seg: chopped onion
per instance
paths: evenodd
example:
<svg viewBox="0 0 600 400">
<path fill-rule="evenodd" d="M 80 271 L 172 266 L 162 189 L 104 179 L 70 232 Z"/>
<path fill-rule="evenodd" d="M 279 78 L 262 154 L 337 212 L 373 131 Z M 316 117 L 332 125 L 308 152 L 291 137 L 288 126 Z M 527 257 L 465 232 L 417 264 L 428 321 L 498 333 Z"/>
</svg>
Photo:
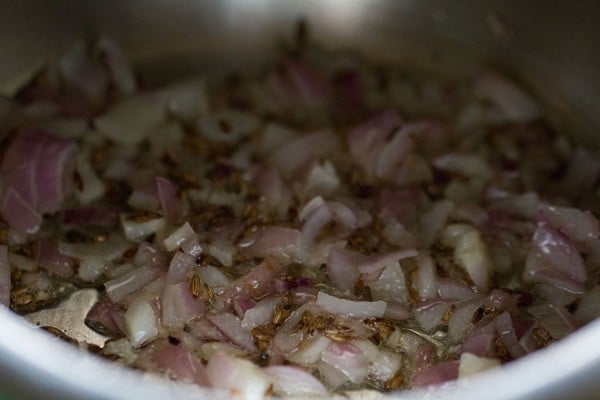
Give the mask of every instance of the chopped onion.
<svg viewBox="0 0 600 400">
<path fill-rule="evenodd" d="M 135 93 L 137 89 L 137 85 L 132 68 L 127 58 L 120 48 L 116 43 L 105 37 L 103 37 L 98 41 L 97 46 L 98 50 L 102 53 L 104 62 L 109 70 L 111 80 L 123 95 L 131 95 Z"/>
<path fill-rule="evenodd" d="M 368 372 L 369 363 L 363 352 L 352 344 L 348 343 L 331 342 L 325 349 L 321 355 L 321 360 L 333 367 L 345 375 L 348 380 L 353 383 L 360 383 L 365 379 Z"/>
<path fill-rule="evenodd" d="M 188 221 L 171 233 L 167 238 L 163 240 L 163 245 L 167 251 L 171 252 L 181 247 L 182 244 L 193 237 L 195 233 Z"/>
<path fill-rule="evenodd" d="M 130 294 L 140 289 L 145 285 L 162 274 L 162 272 L 159 268 L 153 267 L 142 267 L 133 270 L 123 275 L 111 280 L 105 282 L 104 284 L 106 292 L 109 297 L 113 302 L 117 303 L 121 301 Z"/>
<path fill-rule="evenodd" d="M 413 384 L 417 387 L 422 387 L 440 384 L 458 378 L 459 361 L 451 360 L 453 361 L 441 361 L 431 366 L 420 371 L 413 376 Z"/>
<path fill-rule="evenodd" d="M 195 317 L 200 316 L 204 313 L 206 306 L 203 299 L 196 299 L 193 295 L 187 282 L 179 282 L 181 283 L 167 284 L 165 287 L 162 296 L 162 316 L 161 321 L 163 326 L 173 328 L 182 328 L 187 321 Z"/>
<path fill-rule="evenodd" d="M 500 361 L 496 359 L 480 357 L 466 352 L 461 354 L 459 367 L 458 374 L 458 378 L 461 379 L 496 367 L 500 365 Z"/>
<path fill-rule="evenodd" d="M 274 256 L 282 261 L 293 258 L 298 254 L 301 235 L 298 230 L 290 228 L 275 226 L 266 226 L 241 242 L 239 244 L 245 254 L 251 257 L 258 257 L 263 258 L 269 256 Z"/>
<path fill-rule="evenodd" d="M 221 352 L 216 352 L 210 358 L 206 367 L 206 376 L 212 387 L 216 388 L 229 390 L 232 395 L 236 395 L 247 400 L 262 400 L 266 395 L 268 390 L 272 383 L 269 377 L 257 366 L 249 361 L 234 357 L 228 356 Z"/>
<path fill-rule="evenodd" d="M 253 307 L 244 313 L 241 325 L 245 330 L 251 331 L 254 327 L 265 324 L 271 321 L 275 306 L 281 303 L 281 297 L 267 297 L 259 302 Z"/>
<path fill-rule="evenodd" d="M 282 396 L 323 396 L 327 395 L 328 391 L 321 382 L 309 373 L 302 369 L 297 367 L 287 366 L 269 366 L 263 370 L 271 379 L 273 383 L 273 390 L 275 394 Z"/>
<path fill-rule="evenodd" d="M 205 367 L 200 360 L 196 358 L 194 354 L 187 349 L 183 343 L 174 345 L 166 341 L 152 352 L 151 358 L 157 365 L 161 369 L 165 371 L 171 376 L 184 381 L 194 382 L 202 386 L 208 386 L 208 381 Z"/>
<path fill-rule="evenodd" d="M 111 107 L 105 114 L 95 118 L 94 123 L 98 131 L 109 139 L 117 143 L 125 145 L 134 145 L 139 143 L 147 136 L 149 132 L 163 121 L 166 113 L 165 104 L 156 94 L 147 94 L 143 96 L 133 97 L 122 100 Z"/>
<path fill-rule="evenodd" d="M 506 119 L 510 121 L 523 122 L 530 121 L 540 116 L 540 110 L 537 104 L 526 94 L 514 84 L 497 74 L 488 72 L 480 76 L 475 87 L 475 94 L 481 98 L 493 102 L 494 105 L 500 109 Z"/>
<path fill-rule="evenodd" d="M 454 248 L 454 255 L 459 264 L 465 269 L 469 276 L 478 288 L 483 291 L 487 291 L 490 283 L 492 269 L 491 264 L 485 243 L 477 230 L 468 224 L 453 224 L 446 227 L 442 235 L 443 241 Z"/>
<path fill-rule="evenodd" d="M 35 260 L 38 265 L 59 276 L 64 277 L 72 276 L 76 260 L 69 256 L 61 254 L 58 248 L 54 243 L 47 241 L 39 241 L 35 249 Z"/>
<path fill-rule="evenodd" d="M 131 303 L 125 313 L 125 322 L 127 334 L 133 346 L 138 347 L 158 336 L 158 320 L 154 310 L 149 301 L 142 296 L 140 296 Z"/>
<path fill-rule="evenodd" d="M 250 352 L 255 352 L 257 349 L 253 342 L 252 336 L 243 328 L 239 319 L 232 314 L 228 313 L 224 313 L 216 315 L 210 315 L 206 318 L 217 327 L 231 342 Z"/>
<path fill-rule="evenodd" d="M 141 222 L 136 222 L 130 219 L 125 213 L 120 215 L 121 224 L 126 238 L 133 241 L 140 241 L 153 234 L 164 229 L 166 224 L 164 218 L 156 218 Z"/>
<path fill-rule="evenodd" d="M 323 292 L 319 292 L 317 297 L 316 304 L 328 311 L 335 314 L 341 314 L 359 318 L 379 318 L 383 316 L 386 310 L 387 306 L 386 302 L 382 301 L 366 302 L 368 301 L 355 301 L 334 297 Z"/>
<path fill-rule="evenodd" d="M 177 194 L 174 186 L 168 179 L 163 177 L 157 176 L 156 179 L 156 183 L 158 196 L 162 209 L 163 215 L 166 221 L 171 224 L 174 222 L 177 217 L 178 211 L 178 205 Z"/>
</svg>

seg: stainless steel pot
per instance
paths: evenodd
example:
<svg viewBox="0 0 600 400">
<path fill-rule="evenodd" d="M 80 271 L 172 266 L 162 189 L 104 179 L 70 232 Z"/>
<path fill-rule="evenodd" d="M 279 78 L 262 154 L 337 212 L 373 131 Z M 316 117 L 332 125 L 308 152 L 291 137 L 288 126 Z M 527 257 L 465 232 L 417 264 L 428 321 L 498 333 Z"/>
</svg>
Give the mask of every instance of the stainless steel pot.
<svg viewBox="0 0 600 400">
<path fill-rule="evenodd" d="M 0 94 L 10 93 L 31 68 L 56 56 L 77 38 L 107 34 L 125 46 L 147 80 L 172 78 L 193 71 L 203 71 L 210 74 L 257 67 L 273 56 L 275 39 L 289 36 L 294 22 L 301 18 L 309 22 L 313 42 L 328 48 L 357 50 L 378 62 L 403 63 L 441 70 L 469 70 L 482 63 L 490 63 L 512 74 L 538 95 L 558 129 L 571 131 L 578 140 L 591 146 L 599 144 L 600 120 L 600 1 L 496 1 L 334 0 L 244 0 L 94 1 L 66 0 L 58 2 L 25 0 L 18 2 L 4 2 L 0 8 Z M 97 399 L 178 398 L 215 399 L 225 395 L 124 370 L 81 352 L 36 330 L 5 309 L 0 309 L 0 392 L 7 391 L 17 398 Z M 600 323 L 599 319 L 559 343 L 505 367 L 462 381 L 452 389 L 389 395 L 389 398 L 508 399 L 592 398 L 600 397 Z"/>
</svg>

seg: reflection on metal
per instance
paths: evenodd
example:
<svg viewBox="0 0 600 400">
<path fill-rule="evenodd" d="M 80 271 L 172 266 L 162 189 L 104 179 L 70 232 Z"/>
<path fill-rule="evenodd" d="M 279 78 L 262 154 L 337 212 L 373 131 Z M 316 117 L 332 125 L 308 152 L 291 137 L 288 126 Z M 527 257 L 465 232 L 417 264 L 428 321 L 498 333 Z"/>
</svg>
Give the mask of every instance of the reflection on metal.
<svg viewBox="0 0 600 400">
<path fill-rule="evenodd" d="M 85 318 L 90 310 L 98 300 L 99 293 L 94 289 L 84 289 L 74 293 L 67 299 L 54 308 L 46 309 L 26 315 L 25 318 L 37 326 L 56 329 L 68 337 L 81 343 L 82 342 L 102 348 L 109 338 L 99 334 L 88 327 L 85 323 Z"/>
</svg>

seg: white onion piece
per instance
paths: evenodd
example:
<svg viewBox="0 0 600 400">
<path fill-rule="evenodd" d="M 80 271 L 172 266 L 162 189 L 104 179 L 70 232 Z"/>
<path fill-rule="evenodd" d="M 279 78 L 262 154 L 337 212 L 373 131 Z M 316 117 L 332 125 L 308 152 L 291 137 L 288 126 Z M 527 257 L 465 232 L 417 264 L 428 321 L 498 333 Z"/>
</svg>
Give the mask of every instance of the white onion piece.
<svg viewBox="0 0 600 400">
<path fill-rule="evenodd" d="M 502 342 L 513 358 L 518 358 L 524 355 L 525 353 L 519 342 L 515 332 L 513 324 L 511 315 L 505 311 L 496 318 L 496 330 L 499 338 Z"/>
<path fill-rule="evenodd" d="M 127 57 L 116 43 L 105 37 L 103 37 L 98 41 L 97 46 L 98 50 L 104 55 L 103 60 L 109 70 L 111 79 L 121 94 L 128 95 L 133 95 L 137 89 L 137 85 L 132 68 Z"/>
<path fill-rule="evenodd" d="M 36 264 L 53 273 L 64 278 L 65 277 L 72 276 L 76 260 L 72 257 L 61 254 L 55 243 L 47 240 L 39 240 L 34 247 L 34 257 Z"/>
<path fill-rule="evenodd" d="M 600 286 L 596 286 L 588 292 L 583 295 L 575 313 L 574 317 L 578 324 L 581 325 L 585 324 L 591 321 L 600 315 Z"/>
<path fill-rule="evenodd" d="M 286 143 L 291 142 L 294 138 L 298 137 L 298 133 L 291 129 L 274 122 L 272 122 L 267 124 L 263 130 L 257 145 L 257 152 L 261 157 L 265 157 L 272 153 L 277 149 Z"/>
<path fill-rule="evenodd" d="M 557 340 L 562 338 L 573 331 L 575 326 L 575 321 L 573 317 L 564 307 L 553 304 L 542 304 L 538 305 L 529 306 L 528 311 L 537 318 L 539 323 L 553 338 Z"/>
<path fill-rule="evenodd" d="M 223 313 L 216 315 L 208 315 L 207 319 L 212 323 L 235 344 L 250 352 L 255 352 L 257 349 L 253 342 L 253 339 L 249 332 L 242 327 L 241 322 L 237 317 L 229 313 Z"/>
<path fill-rule="evenodd" d="M 366 378 L 368 371 L 369 363 L 363 352 L 351 343 L 343 342 L 331 342 L 325 349 L 321 355 L 321 359 L 324 363 L 328 364 L 344 374 L 351 383 L 360 383 Z"/>
<path fill-rule="evenodd" d="M 448 220 L 455 207 L 454 203 L 449 200 L 440 200 L 432 205 L 431 209 L 421 215 L 420 222 L 420 226 L 421 238 L 420 242 L 421 246 L 429 246 L 433 244 L 439 234 L 447 223 Z"/>
<path fill-rule="evenodd" d="M 199 242 L 198 234 L 193 234 L 187 238 L 181 243 L 180 247 L 183 252 L 191 256 L 196 257 L 200 256 L 203 251 L 202 247 Z"/>
<path fill-rule="evenodd" d="M 216 267 L 209 265 L 202 268 L 201 267 L 200 272 L 203 282 L 212 287 L 229 286 L 230 282 L 229 278 L 220 270 Z"/>
<path fill-rule="evenodd" d="M 177 283 L 186 281 L 188 277 L 188 273 L 195 264 L 195 258 L 180 251 L 177 251 L 174 255 L 169 265 L 169 269 L 167 273 L 167 281 L 170 283 Z"/>
<path fill-rule="evenodd" d="M 13 253 L 9 253 L 8 256 L 10 265 L 11 265 L 23 271 L 34 271 L 37 267 L 34 260 L 19 254 Z"/>
<path fill-rule="evenodd" d="M 394 181 L 400 165 L 403 163 L 408 153 L 413 151 L 414 144 L 412 139 L 410 136 L 410 130 L 405 127 L 398 130 L 393 136 L 382 148 L 376 160 L 375 171 L 376 176 L 387 181 Z"/>
<path fill-rule="evenodd" d="M 401 124 L 401 118 L 395 110 L 389 109 L 384 111 L 354 128 L 348 135 L 347 140 L 349 151 L 353 155 L 369 176 L 373 176 L 377 157 L 389 134 Z"/>
<path fill-rule="evenodd" d="M 308 372 L 298 367 L 288 366 L 268 366 L 262 371 L 271 377 L 273 384 L 273 389 L 274 393 L 280 396 L 325 396 L 328 392 L 321 382 Z"/>
<path fill-rule="evenodd" d="M 143 268 L 138 268 L 116 278 L 105 282 L 104 284 L 106 292 L 111 301 L 117 303 L 121 301 L 130 294 L 140 289 L 149 282 L 161 275 L 163 273 L 160 269 L 153 267 L 141 267 Z"/>
<path fill-rule="evenodd" d="M 207 341 L 228 342 L 227 336 L 222 333 L 218 328 L 207 319 L 200 317 L 202 318 L 195 319 L 189 322 L 188 326 L 192 335 L 197 338 L 203 341 Z M 235 347 L 237 350 L 245 353 L 245 351 L 241 349 L 236 345 L 230 344 L 230 346 Z"/>
<path fill-rule="evenodd" d="M 265 167 L 258 172 L 255 178 L 257 188 L 259 193 L 262 195 L 260 204 L 268 211 L 275 211 L 278 215 L 283 216 L 287 213 L 292 201 L 291 195 L 280 175 L 276 169 Z"/>
<path fill-rule="evenodd" d="M 535 219 L 538 212 L 539 199 L 536 193 L 530 192 L 522 194 L 514 194 L 496 199 L 493 200 L 490 204 L 490 210 L 501 210 L 509 213 L 512 215 L 528 219 Z"/>
<path fill-rule="evenodd" d="M 435 266 L 431 257 L 427 252 L 420 252 L 416 259 L 418 266 L 416 277 L 413 281 L 419 294 L 420 299 L 430 299 L 437 296 L 438 288 L 437 274 L 436 273 Z"/>
<path fill-rule="evenodd" d="M 193 123 L 198 117 L 207 113 L 209 108 L 204 79 L 200 78 L 193 78 L 193 79 L 177 83 L 162 90 L 160 94 L 166 101 L 169 112 L 176 117 L 187 123 Z"/>
<path fill-rule="evenodd" d="M 386 302 L 382 301 L 366 302 L 368 301 L 354 301 L 335 297 L 319 291 L 315 305 L 316 304 L 328 311 L 335 314 L 340 314 L 358 318 L 379 318 L 383 316 L 386 310 L 387 306 Z"/>
<path fill-rule="evenodd" d="M 321 355 L 323 352 L 329 345 L 332 341 L 328 338 L 319 334 L 315 334 L 301 342 L 299 346 L 289 349 L 292 353 L 287 358 L 294 363 L 305 366 L 311 366 L 320 360 Z"/>
<path fill-rule="evenodd" d="M 384 318 L 395 320 L 405 320 L 412 317 L 412 313 L 407 305 L 401 303 L 395 302 L 388 302 L 386 310 L 384 314 Z"/>
<path fill-rule="evenodd" d="M 452 303 L 439 299 L 431 299 L 418 305 L 418 306 L 415 310 L 415 316 L 418 323 L 426 332 L 431 332 L 441 325 L 443 316 L 452 305 Z"/>
<path fill-rule="evenodd" d="M 109 83 L 107 74 L 101 65 L 89 57 L 86 45 L 83 41 L 79 41 L 59 60 L 58 67 L 63 77 L 67 83 L 81 90 L 89 98 L 93 100 L 97 100 L 103 96 Z"/>
<path fill-rule="evenodd" d="M 422 387 L 441 384 L 441 383 L 456 379 L 458 376 L 459 360 L 451 360 L 449 361 L 441 361 L 436 363 L 417 372 L 413 377 L 413 385 L 417 387 Z"/>
<path fill-rule="evenodd" d="M 249 297 L 260 298 L 273 292 L 273 281 L 283 272 L 284 268 L 279 262 L 271 258 L 266 258 L 264 261 L 254 267 L 245 275 L 229 285 L 222 295 L 225 304 L 231 304 L 234 299 Z"/>
<path fill-rule="evenodd" d="M 315 163 L 308 174 L 302 190 L 302 194 L 303 198 L 307 198 L 318 195 L 325 196 L 332 196 L 339 188 L 341 183 L 334 166 L 328 159 L 321 163 Z"/>
<path fill-rule="evenodd" d="M 273 166 L 286 178 L 290 178 L 297 174 L 302 168 L 308 165 L 310 161 L 318 159 L 334 151 L 340 146 L 337 138 L 330 130 L 325 130 L 302 135 L 295 139 L 282 145 L 269 157 L 268 162 Z"/>
<path fill-rule="evenodd" d="M 103 196 L 105 192 L 105 187 L 103 181 L 99 179 L 99 178 L 93 169 L 89 161 L 88 156 L 81 153 L 76 160 L 76 170 L 82 182 L 82 190 L 75 190 L 75 193 L 78 199 L 81 204 L 87 204 Z"/>
<path fill-rule="evenodd" d="M 342 202 L 334 201 L 329 201 L 328 205 L 334 215 L 334 219 L 342 225 L 350 229 L 355 229 L 359 227 L 359 221 L 358 217 L 353 210 Z"/>
<path fill-rule="evenodd" d="M 158 334 L 158 320 L 154 310 L 148 299 L 140 296 L 131 303 L 125 313 L 125 323 L 127 334 L 133 346 L 138 347 L 155 338 Z"/>
<path fill-rule="evenodd" d="M 383 268 L 392 263 L 397 262 L 403 259 L 417 256 L 418 252 L 414 249 L 407 249 L 403 250 L 396 251 L 386 254 L 372 256 L 363 261 L 359 263 L 357 267 L 359 271 L 363 274 L 377 274 L 384 269 Z"/>
<path fill-rule="evenodd" d="M 155 94 L 146 94 L 144 95 L 125 99 L 115 104 L 104 114 L 94 119 L 95 126 L 99 132 L 109 139 L 117 143 L 125 145 L 134 145 L 139 143 L 148 135 L 150 131 L 161 123 L 165 117 L 165 105 L 163 100 Z"/>
<path fill-rule="evenodd" d="M 447 172 L 461 175 L 472 178 L 479 178 L 485 181 L 489 180 L 493 175 L 493 171 L 485 159 L 483 159 L 480 155 L 468 153 L 463 154 L 455 153 L 449 153 L 434 160 L 433 165 L 439 169 Z"/>
<path fill-rule="evenodd" d="M 9 261 L 8 250 L 7 246 L 1 244 L 0 249 L 0 304 L 6 307 L 10 307 L 11 280 L 11 266 Z"/>
<path fill-rule="evenodd" d="M 134 209 L 153 212 L 157 211 L 159 207 L 159 201 L 156 194 L 154 190 L 147 190 L 147 187 L 142 189 L 134 190 L 131 194 L 127 200 L 127 205 Z"/>
<path fill-rule="evenodd" d="M 181 283 L 169 284 L 166 285 L 162 294 L 161 301 L 162 309 L 161 307 L 162 315 L 161 322 L 164 327 L 177 328 L 181 329 L 187 321 L 204 313 L 206 306 L 203 299 L 193 297 L 188 282 L 179 282 Z"/>
<path fill-rule="evenodd" d="M 128 338 L 125 338 L 113 340 L 108 341 L 103 349 L 103 354 L 121 357 L 126 363 L 134 363 L 137 359 L 138 356 Z"/>
<path fill-rule="evenodd" d="M 462 300 L 469 299 L 473 297 L 477 296 L 477 293 L 473 292 L 466 283 L 456 278 L 438 277 L 438 293 L 441 298 L 448 300 Z"/>
<path fill-rule="evenodd" d="M 358 263 L 364 256 L 357 252 L 341 247 L 331 247 L 327 261 L 327 273 L 329 280 L 334 287 L 346 293 L 353 293 L 355 287 L 359 280 L 360 274 L 356 266 Z"/>
<path fill-rule="evenodd" d="M 249 237 L 240 242 L 238 245 L 247 256 L 263 258 L 269 256 L 273 256 L 283 261 L 296 257 L 299 252 L 301 233 L 296 229 L 277 226 L 266 226 L 261 229 Z"/>
<path fill-rule="evenodd" d="M 393 262 L 384 267 L 380 276 L 376 281 L 368 283 L 367 285 L 370 289 L 371 295 L 374 300 L 382 300 L 388 302 L 393 302 L 406 303 L 408 298 L 408 291 L 406 286 L 406 282 L 403 270 L 400 266 L 399 262 Z"/>
<path fill-rule="evenodd" d="M 476 310 L 484 305 L 487 299 L 481 295 L 480 297 L 465 301 L 456 305 L 456 309 L 452 313 L 448 322 L 448 339 L 452 342 L 457 342 L 465 338 L 464 336 L 472 325 L 471 321 Z"/>
<path fill-rule="evenodd" d="M 395 218 L 385 216 L 387 217 L 383 220 L 384 226 L 383 234 L 389 243 L 400 248 L 406 248 L 415 247 L 417 243 L 417 240 L 413 234 L 408 230 Z"/>
<path fill-rule="evenodd" d="M 225 266 L 232 266 L 233 264 L 234 258 L 237 251 L 236 247 L 230 242 L 222 239 L 216 238 L 206 245 L 206 252 L 210 255 L 217 259 L 219 262 Z"/>
<path fill-rule="evenodd" d="M 500 361 L 496 359 L 491 358 L 479 357 L 473 354 L 465 352 L 461 354 L 459 367 L 458 378 L 460 379 L 500 366 Z"/>
<path fill-rule="evenodd" d="M 560 230 L 564 233 L 572 240 L 577 243 L 583 243 L 600 238 L 600 226 L 598 221 L 594 215 L 588 211 L 583 211 L 573 208 L 561 207 L 543 204 L 539 208 L 540 219 L 547 222 L 555 228 Z"/>
<path fill-rule="evenodd" d="M 268 390 L 272 383 L 270 377 L 264 373 L 261 369 L 250 361 L 226 355 L 220 352 L 215 352 L 208 361 L 206 368 L 206 377 L 213 388 L 229 390 L 232 395 L 238 396 L 245 400 L 263 400 L 267 394 Z"/>
<path fill-rule="evenodd" d="M 466 224 L 452 224 L 447 226 L 442 234 L 442 241 L 448 245 L 454 248 L 454 257 L 459 264 L 465 269 L 471 279 L 481 291 L 487 291 L 490 283 L 492 270 L 491 261 L 489 257 L 487 247 L 479 231 L 470 225 Z"/>
<path fill-rule="evenodd" d="M 292 360 L 294 355 L 295 355 L 294 351 L 300 347 L 304 338 L 304 334 L 301 332 L 294 332 L 290 330 L 284 329 L 280 329 L 275 335 L 272 340 L 273 353 L 280 355 L 285 358 Z M 296 363 L 302 365 L 301 361 Z"/>
<path fill-rule="evenodd" d="M 245 357 L 249 354 L 244 350 L 235 345 L 230 343 L 224 342 L 212 341 L 214 342 L 207 342 L 202 344 L 201 349 L 203 359 L 209 359 L 214 354 L 218 352 L 224 353 L 229 356 L 238 357 Z M 227 340 L 224 337 L 223 340 Z"/>
<path fill-rule="evenodd" d="M 335 390 L 348 382 L 348 377 L 340 370 L 333 366 L 323 362 L 318 362 L 317 367 L 321 379 L 331 390 Z"/>
<path fill-rule="evenodd" d="M 577 293 L 582 293 L 583 289 L 580 285 L 587 280 L 587 272 L 584 261 L 580 254 L 568 237 L 548 224 L 542 221 L 538 223 L 536 230 L 533 236 L 532 247 L 527 256 L 524 273 L 524 279 L 529 281 L 550 283 L 567 290 Z"/>
<path fill-rule="evenodd" d="M 136 268 L 136 266 L 131 263 L 124 263 L 119 265 L 115 266 L 108 271 L 107 276 L 110 279 L 115 279 L 125 274 L 130 272 Z"/>
<path fill-rule="evenodd" d="M 163 240 L 163 245 L 167 251 L 171 252 L 179 248 L 184 242 L 196 234 L 195 233 L 189 222 L 186 222 L 170 234 L 167 238 Z"/>
<path fill-rule="evenodd" d="M 179 207 L 176 188 L 168 179 L 157 175 L 155 179 L 158 198 L 160 202 L 164 218 L 169 224 L 173 224 L 178 215 Z"/>
<path fill-rule="evenodd" d="M 126 214 L 122 213 L 120 216 L 121 223 L 125 237 L 130 240 L 135 241 L 141 241 L 147 237 L 164 229 L 166 225 L 165 219 L 161 217 L 160 218 L 156 218 L 141 222 L 137 222 L 130 220 Z"/>
<path fill-rule="evenodd" d="M 352 345 L 361 350 L 369 362 L 368 375 L 380 382 L 385 382 L 394 377 L 400 368 L 401 366 L 401 360 L 399 356 L 388 350 L 381 350 L 369 340 L 353 340 Z"/>
<path fill-rule="evenodd" d="M 257 116 L 243 111 L 231 109 L 225 109 L 209 116 L 203 116 L 198 120 L 197 129 L 201 135 L 211 140 L 233 143 L 237 142 L 243 137 L 253 132 L 259 128 L 261 123 Z"/>
<path fill-rule="evenodd" d="M 322 196 L 315 196 L 303 206 L 300 210 L 298 214 L 298 218 L 301 222 L 305 222 L 311 214 L 321 207 L 326 205 L 326 203 Z"/>
<path fill-rule="evenodd" d="M 193 353 L 189 351 L 183 343 L 174 345 L 166 341 L 160 347 L 152 352 L 151 357 L 160 369 L 165 371 L 168 375 L 183 381 L 193 382 L 202 386 L 208 386 L 208 381 L 206 375 L 206 369 L 201 360 L 197 359 Z"/>
<path fill-rule="evenodd" d="M 513 83 L 497 74 L 491 72 L 487 72 L 479 77 L 475 85 L 475 95 L 482 99 L 491 101 L 495 106 L 499 108 L 507 120 L 517 122 L 525 122 L 530 121 L 539 117 L 541 112 L 538 106 L 529 96 Z"/>
<path fill-rule="evenodd" d="M 78 277 L 84 281 L 91 282 L 98 278 L 109 269 L 109 264 L 104 260 L 100 258 L 92 257 L 87 257 L 79 260 Z"/>
<path fill-rule="evenodd" d="M 300 219 L 305 221 L 301 231 L 301 252 L 300 257 L 303 258 L 304 254 L 309 250 L 314 243 L 318 235 L 325 225 L 332 221 L 334 217 L 332 210 L 326 203 L 321 204 L 309 212 L 308 215 L 303 218 L 303 213 L 310 205 L 310 203 L 302 209 L 300 213 Z"/>
<path fill-rule="evenodd" d="M 246 330 L 251 331 L 254 327 L 268 323 L 271 320 L 273 313 L 275 307 L 283 301 L 280 297 L 268 297 L 258 302 L 255 306 L 245 312 L 240 325 Z"/>
</svg>

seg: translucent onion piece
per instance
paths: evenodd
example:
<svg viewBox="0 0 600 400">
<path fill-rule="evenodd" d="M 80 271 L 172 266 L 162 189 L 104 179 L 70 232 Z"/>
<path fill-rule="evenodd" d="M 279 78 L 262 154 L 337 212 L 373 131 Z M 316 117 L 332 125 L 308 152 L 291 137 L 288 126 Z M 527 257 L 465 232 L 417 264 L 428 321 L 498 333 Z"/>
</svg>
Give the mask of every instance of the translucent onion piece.
<svg viewBox="0 0 600 400">
<path fill-rule="evenodd" d="M 138 347 L 155 338 L 158 334 L 158 319 L 152 306 L 148 300 L 142 296 L 140 296 L 133 301 L 125 313 L 125 322 L 127 334 L 133 346 Z"/>
<path fill-rule="evenodd" d="M 257 366 L 250 361 L 226 355 L 221 352 L 216 352 L 210 358 L 206 367 L 206 376 L 211 386 L 215 388 L 229 390 L 231 394 L 234 394 L 246 400 L 260 400 L 264 399 L 271 384 L 271 379 Z"/>
<path fill-rule="evenodd" d="M 368 301 L 355 301 L 334 297 L 323 292 L 319 292 L 317 297 L 316 304 L 328 311 L 335 314 L 340 314 L 360 318 L 379 318 L 383 316 L 387 307 L 386 302 L 382 301 L 366 302 Z"/>
</svg>

